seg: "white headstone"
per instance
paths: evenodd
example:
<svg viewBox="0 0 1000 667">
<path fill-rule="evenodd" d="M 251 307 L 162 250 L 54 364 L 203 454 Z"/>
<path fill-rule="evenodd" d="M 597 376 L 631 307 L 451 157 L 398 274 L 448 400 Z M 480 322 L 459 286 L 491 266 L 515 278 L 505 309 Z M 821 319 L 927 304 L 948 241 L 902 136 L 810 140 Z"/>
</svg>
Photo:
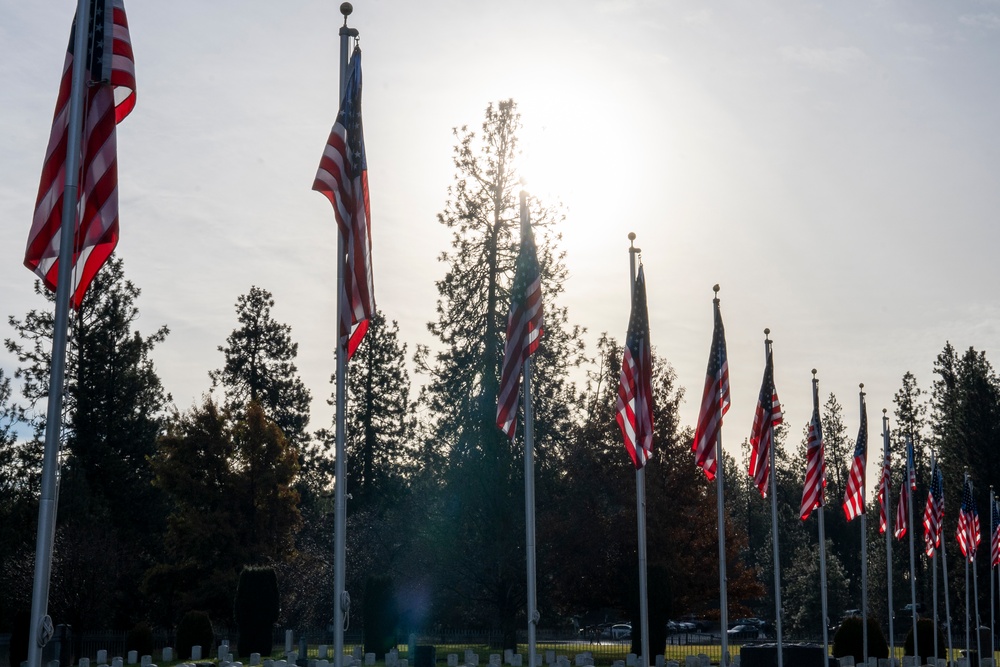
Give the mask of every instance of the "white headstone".
<svg viewBox="0 0 1000 667">
<path fill-rule="evenodd" d="M 96 662 L 100 665 L 104 665 L 108 663 L 107 651 L 106 649 L 102 649 L 97 651 L 97 655 Z"/>
<path fill-rule="evenodd" d="M 163 662 L 172 662 L 174 659 L 174 652 L 172 647 L 164 647 L 162 651 L 161 656 Z"/>
<path fill-rule="evenodd" d="M 870 656 L 868 660 L 868 667 L 878 667 L 878 659 L 872 656 Z"/>
<path fill-rule="evenodd" d="M 266 658 L 262 660 L 262 667 L 275 667 L 275 661 L 270 658 Z"/>
<path fill-rule="evenodd" d="M 555 662 L 555 655 L 556 655 L 554 650 L 546 650 L 544 653 L 544 659 L 546 664 L 551 665 Z"/>
<path fill-rule="evenodd" d="M 489 663 L 491 667 L 499 667 L 501 664 L 501 654 L 490 654 L 489 659 Z"/>
<path fill-rule="evenodd" d="M 458 667 L 458 654 L 453 653 L 449 653 L 447 656 L 447 667 Z"/>
<path fill-rule="evenodd" d="M 685 657 L 685 667 L 700 667 L 700 662 L 697 656 L 689 655 Z"/>
<path fill-rule="evenodd" d="M 293 630 L 289 629 L 285 631 L 285 646 L 284 650 L 286 654 L 293 650 L 294 643 L 294 639 Z"/>
<path fill-rule="evenodd" d="M 195 645 L 191 647 L 191 661 L 197 661 L 202 659 L 202 647 L 199 645 Z"/>
<path fill-rule="evenodd" d="M 843 656 L 838 660 L 839 667 L 855 667 L 855 660 L 853 656 Z"/>
<path fill-rule="evenodd" d="M 732 665 L 732 667 L 740 667 L 741 663 L 741 657 L 742 656 L 738 655 L 733 658 Z"/>
<path fill-rule="evenodd" d="M 298 651 L 294 650 L 286 653 L 286 661 L 288 665 L 294 665 L 298 658 Z"/>
<path fill-rule="evenodd" d="M 375 665 L 375 653 L 364 653 L 364 665 L 369 666 Z"/>
<path fill-rule="evenodd" d="M 317 651 L 317 655 L 318 659 L 329 659 L 328 650 L 328 645 L 319 645 Z"/>
<path fill-rule="evenodd" d="M 79 667 L 90 667 L 90 659 L 88 658 L 81 658 L 79 662 Z"/>
<path fill-rule="evenodd" d="M 59 660 L 53 660 L 47 663 L 47 667 L 59 667 Z"/>
<path fill-rule="evenodd" d="M 142 667 L 151 667 L 152 663 L 152 655 L 143 655 L 140 659 L 140 663 Z"/>
<path fill-rule="evenodd" d="M 400 659 L 398 665 L 398 667 L 408 667 L 408 659 Z"/>
<path fill-rule="evenodd" d="M 112 667 L 123 667 L 124 662 L 122 657 L 113 657 L 111 663 Z"/>
<path fill-rule="evenodd" d="M 534 667 L 543 667 L 543 657 L 541 654 L 537 653 L 535 654 L 534 655 Z"/>
<path fill-rule="evenodd" d="M 514 653 L 512 649 L 505 649 L 503 656 L 503 662 L 506 664 L 511 664 L 513 657 Z"/>
<path fill-rule="evenodd" d="M 523 662 L 523 658 L 522 654 L 514 653 L 511 657 L 510 664 L 514 667 L 522 667 Z"/>
<path fill-rule="evenodd" d="M 625 664 L 628 667 L 636 667 L 637 663 L 637 655 L 634 653 L 628 653 L 625 660 Z M 617 662 L 622 662 L 620 661 L 614 661 Z"/>
<path fill-rule="evenodd" d="M 253 667 L 257 667 L 261 662 L 261 657 L 260 653 L 255 652 L 250 654 L 249 659 L 249 664 Z"/>
<path fill-rule="evenodd" d="M 287 660 L 280 659 L 276 661 L 275 660 L 274 667 L 288 667 L 288 663 Z"/>
<path fill-rule="evenodd" d="M 709 656 L 706 654 L 702 653 L 697 656 L 700 663 L 700 667 L 710 667 L 711 664 Z"/>
<path fill-rule="evenodd" d="M 363 657 L 362 652 L 363 648 L 360 646 L 355 646 L 352 651 L 352 658 L 356 660 L 361 660 Z"/>
<path fill-rule="evenodd" d="M 665 667 L 665 659 L 664 655 L 655 655 L 655 667 Z"/>
<path fill-rule="evenodd" d="M 984 658 L 980 660 L 981 667 L 995 667 L 995 663 L 993 658 Z M 989 643 L 987 640 L 987 644 Z"/>
</svg>

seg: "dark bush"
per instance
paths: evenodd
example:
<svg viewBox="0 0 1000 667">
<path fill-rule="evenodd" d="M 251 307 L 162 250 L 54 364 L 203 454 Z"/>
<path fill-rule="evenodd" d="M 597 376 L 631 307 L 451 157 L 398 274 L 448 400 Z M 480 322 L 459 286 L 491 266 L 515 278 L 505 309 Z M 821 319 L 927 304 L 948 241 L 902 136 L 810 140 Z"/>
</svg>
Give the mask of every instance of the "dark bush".
<svg viewBox="0 0 1000 667">
<path fill-rule="evenodd" d="M 364 645 L 364 653 L 373 653 L 378 657 L 382 657 L 396 645 L 396 629 L 398 617 L 395 589 L 392 580 L 387 577 L 369 577 L 366 583 L 363 613 Z"/>
<path fill-rule="evenodd" d="M 946 642 L 940 628 L 936 628 L 932 619 L 924 618 L 917 618 L 918 647 L 922 657 L 921 664 L 925 663 L 929 657 L 933 655 L 934 651 L 935 633 L 937 634 L 938 658 L 944 658 L 946 653 Z M 913 655 L 914 649 L 912 623 L 911 628 L 906 637 L 904 644 L 904 655 Z"/>
<path fill-rule="evenodd" d="M 277 621 L 279 613 L 279 594 L 276 574 L 273 568 L 249 566 L 244 568 L 239 577 L 234 604 L 234 616 L 240 632 L 239 645 L 239 654 L 246 656 L 256 652 L 265 657 L 271 655 L 273 648 L 272 640 L 274 623 Z"/>
<path fill-rule="evenodd" d="M 191 648 L 197 645 L 202 647 L 202 654 L 207 657 L 214 647 L 214 633 L 210 618 L 206 612 L 198 611 L 189 611 L 183 616 L 178 624 L 176 632 L 176 638 L 178 657 L 182 659 L 191 659 Z"/>
<path fill-rule="evenodd" d="M 853 656 L 857 664 L 861 664 L 864 658 L 864 639 L 862 618 L 857 616 L 844 619 L 834 636 L 833 647 L 833 655 L 837 658 L 848 656 Z M 887 643 L 880 627 L 873 617 L 869 617 L 867 621 L 868 637 L 868 656 L 881 659 L 888 658 L 889 651 Z"/>
<path fill-rule="evenodd" d="M 126 651 L 135 650 L 139 656 L 152 655 L 154 647 L 152 629 L 148 624 L 140 623 L 131 629 L 126 638 Z"/>
<path fill-rule="evenodd" d="M 29 647 L 29 636 L 31 624 L 31 620 L 30 611 L 22 610 L 14 614 L 9 650 L 9 665 L 19 665 L 28 659 Z"/>
</svg>

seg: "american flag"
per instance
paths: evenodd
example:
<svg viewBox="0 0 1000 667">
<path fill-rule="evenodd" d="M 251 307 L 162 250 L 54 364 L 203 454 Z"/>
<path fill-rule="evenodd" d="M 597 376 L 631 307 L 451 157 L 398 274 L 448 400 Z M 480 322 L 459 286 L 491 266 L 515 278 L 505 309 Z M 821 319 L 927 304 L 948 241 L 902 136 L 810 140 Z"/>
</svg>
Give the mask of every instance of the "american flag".
<svg viewBox="0 0 1000 667">
<path fill-rule="evenodd" d="M 991 568 L 1000 565 L 1000 508 L 991 492 Z"/>
<path fill-rule="evenodd" d="M 706 379 L 699 415 L 692 447 L 697 465 L 701 466 L 709 480 L 714 479 L 717 471 L 717 443 L 723 417 L 730 407 L 730 394 L 729 377 L 725 335 L 718 298 L 713 299 L 714 308 L 714 328 Z"/>
<path fill-rule="evenodd" d="M 82 141 L 79 148 L 80 162 L 79 210 L 75 219 L 71 304 L 78 309 L 89 285 L 117 245 L 119 227 L 118 210 L 116 125 L 130 113 L 136 102 L 134 61 L 123 0 L 91 0 L 85 65 L 86 87 L 84 91 Z M 24 262 L 53 291 L 57 287 L 60 231 L 66 173 L 75 31 L 75 21 L 65 62 Z M 68 202 L 75 208 L 78 202 Z"/>
<path fill-rule="evenodd" d="M 878 492 L 878 501 L 880 513 L 879 520 L 879 529 L 881 534 L 885 533 L 887 529 L 887 517 L 889 509 L 889 501 L 891 485 L 891 480 L 890 455 L 886 448 Z"/>
<path fill-rule="evenodd" d="M 861 400 L 861 421 L 855 450 L 847 482 L 843 506 L 847 521 L 850 521 L 864 512 L 865 504 L 865 476 L 867 455 L 868 433 L 866 404 L 862 395 Z"/>
<path fill-rule="evenodd" d="M 980 525 L 977 508 L 973 493 L 971 480 L 966 476 L 964 483 L 962 501 L 960 510 L 956 537 L 961 553 L 972 563 L 981 539 Z"/>
<path fill-rule="evenodd" d="M 930 487 L 923 517 L 923 524 L 925 531 L 925 552 L 928 557 L 934 557 L 940 545 L 943 524 L 944 510 L 943 477 L 937 462 L 933 461 L 932 466 Z"/>
<path fill-rule="evenodd" d="M 779 400 L 774 386 L 772 353 L 768 348 L 763 377 L 750 438 L 751 449 L 748 472 L 763 497 L 767 497 L 767 491 L 770 480 L 770 458 L 773 445 L 773 427 L 783 423 L 783 417 Z"/>
<path fill-rule="evenodd" d="M 811 421 L 808 428 L 807 445 L 807 459 L 806 476 L 800 509 L 800 516 L 803 521 L 808 519 L 813 510 L 825 504 L 825 489 L 826 481 L 823 438 L 818 403 L 818 397 L 816 385 L 814 383 L 814 403 Z"/>
<path fill-rule="evenodd" d="M 521 373 L 524 362 L 538 347 L 543 332 L 540 272 L 533 234 L 529 225 L 523 225 L 521 244 L 515 268 L 515 275 L 511 290 L 511 306 L 508 319 L 505 346 L 497 408 L 497 424 L 509 438 L 514 439 Z"/>
<path fill-rule="evenodd" d="M 343 240 L 344 264 L 344 288 L 339 297 L 340 308 L 339 321 L 340 345 L 347 345 L 348 360 L 360 344 L 368 328 L 368 323 L 375 309 L 371 252 L 370 207 L 367 168 L 361 112 L 362 85 L 361 54 L 360 48 L 355 48 L 347 67 L 347 82 L 337 119 L 332 129 L 317 172 L 312 189 L 325 195 L 333 205 L 340 235 Z"/>
<path fill-rule="evenodd" d="M 903 539 L 907 533 L 908 529 L 908 519 L 910 496 L 911 492 L 905 479 L 901 481 L 900 498 L 895 519 L 894 532 L 894 536 L 898 539 Z"/>
<path fill-rule="evenodd" d="M 640 264 L 633 291 L 631 311 L 619 383 L 616 419 L 621 429 L 626 449 L 636 469 L 642 468 L 651 457 L 653 441 L 653 400 L 651 382 L 652 357 L 649 332 L 644 269 Z"/>
</svg>

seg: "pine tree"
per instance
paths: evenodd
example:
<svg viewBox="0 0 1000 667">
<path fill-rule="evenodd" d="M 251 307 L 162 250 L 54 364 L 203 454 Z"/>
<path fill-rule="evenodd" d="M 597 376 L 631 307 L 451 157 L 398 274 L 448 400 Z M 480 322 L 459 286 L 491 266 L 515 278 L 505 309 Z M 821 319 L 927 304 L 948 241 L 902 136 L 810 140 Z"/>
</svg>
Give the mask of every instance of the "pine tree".
<svg viewBox="0 0 1000 667">
<path fill-rule="evenodd" d="M 515 616 L 523 611 L 523 455 L 519 440 L 511 443 L 495 424 L 498 387 L 513 270 L 519 244 L 519 213 L 515 167 L 519 119 L 514 102 L 509 100 L 488 107 L 481 135 L 464 128 L 455 130 L 454 164 L 458 173 L 439 221 L 453 232 L 451 249 L 440 256 L 448 268 L 438 285 L 438 318 L 428 326 L 442 346 L 432 354 L 426 348 L 418 350 L 418 368 L 431 377 L 423 396 L 432 419 L 434 447 L 445 450 L 447 463 L 441 478 L 445 493 L 437 519 L 438 535 L 462 535 L 463 550 L 445 549 L 440 555 L 441 588 L 478 603 L 479 617 L 462 620 L 490 623 L 503 629 L 507 646 L 514 645 Z M 545 335 L 535 359 L 534 386 L 538 490 L 544 488 L 550 459 L 565 447 L 573 390 L 564 372 L 580 359 L 579 331 L 566 324 L 566 311 L 555 305 L 566 275 L 553 226 L 561 217 L 531 199 L 531 218 L 537 239 L 545 316 Z"/>
<path fill-rule="evenodd" d="M 297 447 L 304 445 L 309 417 L 310 393 L 301 380 L 294 362 L 298 348 L 297 343 L 292 342 L 290 326 L 276 321 L 270 314 L 275 303 L 271 292 L 253 285 L 248 293 L 237 298 L 236 308 L 239 325 L 228 337 L 226 346 L 219 346 L 218 350 L 224 354 L 225 363 L 222 369 L 209 371 L 213 389 L 221 386 L 225 393 L 225 406 L 229 411 L 243 412 L 252 401 L 258 402 L 268 417 L 276 423 L 290 442 Z"/>
</svg>

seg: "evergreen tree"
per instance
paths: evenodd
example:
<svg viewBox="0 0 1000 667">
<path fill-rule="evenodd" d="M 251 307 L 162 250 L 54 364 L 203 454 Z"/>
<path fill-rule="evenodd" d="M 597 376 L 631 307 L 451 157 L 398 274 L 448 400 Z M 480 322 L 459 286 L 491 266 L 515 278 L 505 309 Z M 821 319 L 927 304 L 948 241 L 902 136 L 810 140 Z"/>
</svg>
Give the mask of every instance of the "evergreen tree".
<svg viewBox="0 0 1000 667">
<path fill-rule="evenodd" d="M 93 535 L 92 543 L 113 544 L 116 553 L 126 555 L 120 568 L 108 567 L 107 556 L 94 549 L 75 549 L 73 554 L 56 555 L 56 565 L 101 573 L 102 580 L 53 571 L 54 580 L 70 581 L 80 597 L 105 603 L 89 612 L 68 598 L 73 592 L 53 585 L 49 603 L 55 609 L 68 609 L 74 616 L 67 619 L 81 630 L 101 626 L 131 627 L 137 620 L 139 580 L 152 557 L 152 546 L 163 527 L 165 512 L 162 496 L 152 486 L 148 457 L 155 452 L 157 435 L 162 426 L 169 395 L 165 393 L 151 359 L 152 350 L 169 334 L 165 325 L 146 337 L 134 329 L 140 315 L 136 304 L 141 291 L 125 277 L 121 259 L 112 257 L 94 280 L 69 327 L 63 420 L 64 448 L 59 495 L 58 530 L 67 535 Z M 27 405 L 18 409 L 34 423 L 37 440 L 44 435 L 44 416 L 34 409 L 48 396 L 54 296 L 37 285 L 35 291 L 46 296 L 47 308 L 31 310 L 23 319 L 9 318 L 18 338 L 4 341 L 20 362 L 17 373 Z"/>
<path fill-rule="evenodd" d="M 277 564 L 293 556 L 294 537 L 299 525 L 298 496 L 293 486 L 298 468 L 296 451 L 289 447 L 281 430 L 268 419 L 257 402 L 251 402 L 244 412 L 236 416 L 221 410 L 208 398 L 203 405 L 173 419 L 154 459 L 155 485 L 169 496 L 172 508 L 167 525 L 165 558 L 146 573 L 145 588 L 157 603 L 156 621 L 171 626 L 178 613 L 191 609 L 204 609 L 219 621 L 230 622 L 237 577 L 245 564 Z"/>
<path fill-rule="evenodd" d="M 225 390 L 225 408 L 234 412 L 243 412 L 252 401 L 259 403 L 267 416 L 277 424 L 291 444 L 297 447 L 304 445 L 309 417 L 310 393 L 299 377 L 294 361 L 297 355 L 297 343 L 292 342 L 290 326 L 276 321 L 270 313 L 275 304 L 272 294 L 263 288 L 252 286 L 249 292 L 237 299 L 236 308 L 239 325 L 227 339 L 227 345 L 218 347 L 226 359 L 222 369 L 209 371 L 213 389 L 220 386 Z"/>
<path fill-rule="evenodd" d="M 439 537 L 462 535 L 463 550 L 441 549 L 440 589 L 477 603 L 478 617 L 462 620 L 492 624 L 503 629 L 505 646 L 513 646 L 516 615 L 523 612 L 523 453 L 519 441 L 510 442 L 495 424 L 500 371 L 514 265 L 519 245 L 519 213 L 515 167 L 519 119 L 514 102 L 509 100 L 488 107 L 480 135 L 464 127 L 455 131 L 454 163 L 458 173 L 439 221 L 452 231 L 451 249 L 440 256 L 448 268 L 439 286 L 438 317 L 428 328 L 442 345 L 433 355 L 426 349 L 418 350 L 418 368 L 431 376 L 424 397 L 432 420 L 434 446 L 446 451 L 447 461 L 442 479 L 444 498 L 436 522 Z M 573 393 L 565 371 L 580 361 L 579 331 L 566 324 L 566 311 L 555 305 L 566 276 L 553 227 L 560 217 L 531 199 L 531 218 L 537 239 L 545 316 L 545 335 L 534 362 L 533 386 L 538 489 L 544 489 L 551 458 L 565 447 Z"/>
</svg>

